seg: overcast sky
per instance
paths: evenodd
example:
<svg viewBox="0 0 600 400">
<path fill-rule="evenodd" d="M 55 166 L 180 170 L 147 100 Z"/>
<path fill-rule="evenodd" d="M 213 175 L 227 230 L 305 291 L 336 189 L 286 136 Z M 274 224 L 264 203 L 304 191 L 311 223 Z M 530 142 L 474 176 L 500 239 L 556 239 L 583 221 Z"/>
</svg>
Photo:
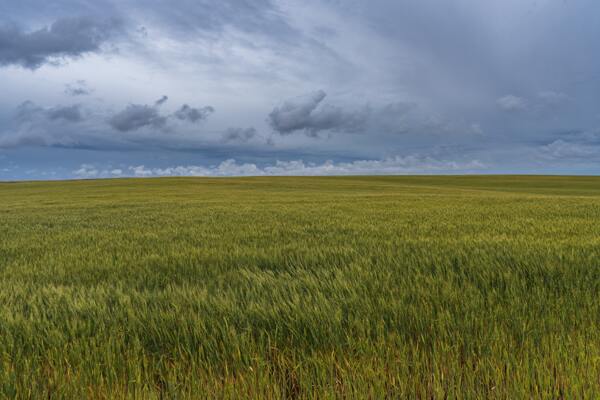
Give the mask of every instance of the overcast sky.
<svg viewBox="0 0 600 400">
<path fill-rule="evenodd" d="M 596 0 L 180 0 L 163 1 L 155 0 L 4 0 L 0 4 L 0 180 L 185 175 L 488 173 L 600 173 L 600 3 Z"/>
</svg>

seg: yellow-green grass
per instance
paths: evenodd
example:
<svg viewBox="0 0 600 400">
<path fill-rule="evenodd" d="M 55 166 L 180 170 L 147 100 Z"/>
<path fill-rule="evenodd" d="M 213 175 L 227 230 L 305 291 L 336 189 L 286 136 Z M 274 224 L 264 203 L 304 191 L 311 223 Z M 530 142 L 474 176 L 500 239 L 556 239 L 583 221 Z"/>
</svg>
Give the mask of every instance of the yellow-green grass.
<svg viewBox="0 0 600 400">
<path fill-rule="evenodd" d="M 505 398 L 600 398 L 600 178 L 588 177 L 483 176 L 467 177 L 180 178 L 0 183 L 0 398 L 261 398 Z"/>
</svg>

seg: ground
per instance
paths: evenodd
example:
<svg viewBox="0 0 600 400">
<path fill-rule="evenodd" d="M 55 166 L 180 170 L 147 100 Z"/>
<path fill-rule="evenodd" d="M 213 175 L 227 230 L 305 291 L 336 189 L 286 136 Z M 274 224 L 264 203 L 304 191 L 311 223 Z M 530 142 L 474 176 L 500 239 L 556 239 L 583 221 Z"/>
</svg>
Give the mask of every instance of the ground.
<svg viewBox="0 0 600 400">
<path fill-rule="evenodd" d="M 179 178 L 0 183 L 0 397 L 43 398 L 438 398 L 600 398 L 600 178 L 516 176 L 420 177 Z"/>
</svg>

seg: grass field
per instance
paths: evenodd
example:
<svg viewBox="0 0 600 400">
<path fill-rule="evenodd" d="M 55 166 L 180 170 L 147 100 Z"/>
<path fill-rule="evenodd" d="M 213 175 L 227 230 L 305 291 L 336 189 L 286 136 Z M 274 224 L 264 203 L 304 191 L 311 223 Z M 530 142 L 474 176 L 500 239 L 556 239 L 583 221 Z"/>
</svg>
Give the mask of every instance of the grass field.
<svg viewBox="0 0 600 400">
<path fill-rule="evenodd" d="M 395 177 L 247 178 L 225 179 L 182 178 L 0 183 L 0 398 L 256 398 L 267 399 L 292 398 L 502 398 L 600 398 L 600 177 Z"/>
</svg>

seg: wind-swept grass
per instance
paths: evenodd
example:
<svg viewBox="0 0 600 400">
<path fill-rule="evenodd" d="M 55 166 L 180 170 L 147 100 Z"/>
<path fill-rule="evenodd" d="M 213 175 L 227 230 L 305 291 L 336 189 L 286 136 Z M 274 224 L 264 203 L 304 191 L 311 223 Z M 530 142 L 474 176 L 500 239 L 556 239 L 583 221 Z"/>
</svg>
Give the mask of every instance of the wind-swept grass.
<svg viewBox="0 0 600 400">
<path fill-rule="evenodd" d="M 409 177 L 166 179 L 12 183 L 0 184 L 0 397 L 14 398 L 361 398 L 600 398 L 600 178 L 499 176 L 495 177 Z"/>
</svg>

